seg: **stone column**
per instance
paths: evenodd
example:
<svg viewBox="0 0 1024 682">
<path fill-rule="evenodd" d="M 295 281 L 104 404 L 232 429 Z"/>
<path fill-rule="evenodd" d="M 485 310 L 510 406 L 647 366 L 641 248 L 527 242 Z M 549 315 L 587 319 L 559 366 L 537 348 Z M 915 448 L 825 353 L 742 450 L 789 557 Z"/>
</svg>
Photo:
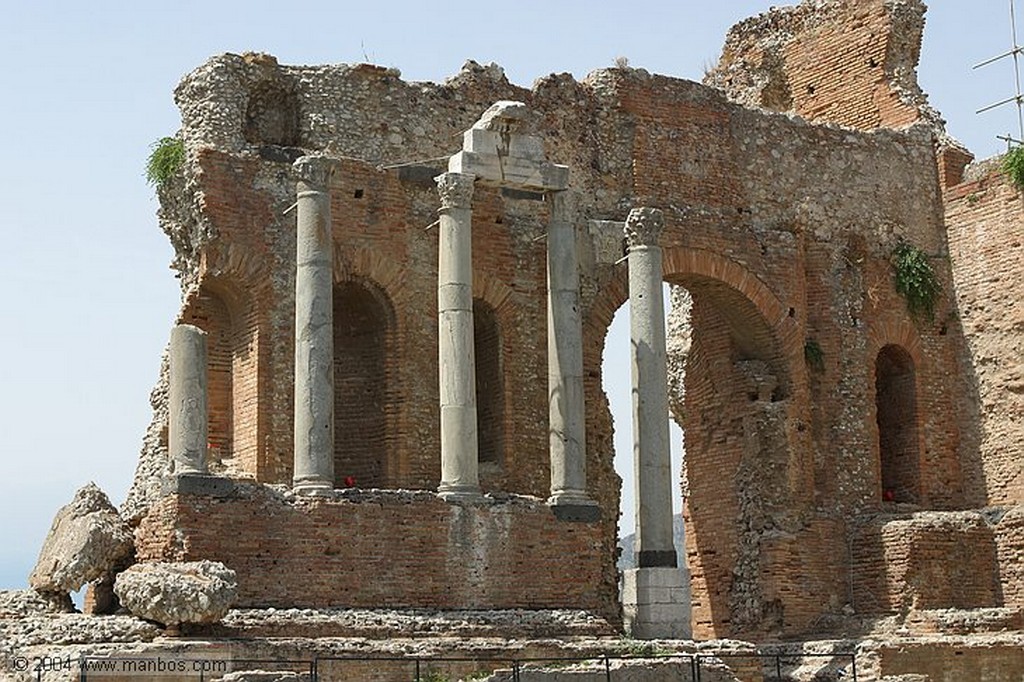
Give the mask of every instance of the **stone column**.
<svg viewBox="0 0 1024 682">
<path fill-rule="evenodd" d="M 623 603 L 627 630 L 637 638 L 682 637 L 690 633 L 688 594 L 673 542 L 672 479 L 669 439 L 665 328 L 662 287 L 662 254 L 657 242 L 663 227 L 663 215 L 658 209 L 640 208 L 631 210 L 626 222 L 625 233 L 628 249 L 630 317 L 631 329 L 634 463 L 636 487 L 636 546 L 637 567 L 624 574 Z"/>
<path fill-rule="evenodd" d="M 207 474 L 206 458 L 208 443 L 207 377 L 207 334 L 193 325 L 181 324 L 175 326 L 171 332 L 169 352 L 169 409 L 168 446 L 175 474 Z"/>
<path fill-rule="evenodd" d="M 441 480 L 438 492 L 442 498 L 450 500 L 470 500 L 479 498 L 477 423 L 472 284 L 471 229 L 472 213 L 471 209 L 474 175 L 449 172 L 436 177 L 441 202 L 440 219 L 438 281 L 439 372 L 441 445 Z"/>
<path fill-rule="evenodd" d="M 297 229 L 295 315 L 294 462 L 293 489 L 300 494 L 324 494 L 334 488 L 333 283 L 329 181 L 334 171 L 335 163 L 323 156 L 303 156 L 293 166 L 297 176 Z"/>
<path fill-rule="evenodd" d="M 581 315 L 579 299 L 579 279 L 575 232 L 566 191 L 549 192 L 550 220 L 547 237 L 547 261 L 548 293 L 547 328 L 551 496 L 548 503 L 554 506 L 595 504 L 588 496 L 586 490 L 586 452 Z"/>
</svg>

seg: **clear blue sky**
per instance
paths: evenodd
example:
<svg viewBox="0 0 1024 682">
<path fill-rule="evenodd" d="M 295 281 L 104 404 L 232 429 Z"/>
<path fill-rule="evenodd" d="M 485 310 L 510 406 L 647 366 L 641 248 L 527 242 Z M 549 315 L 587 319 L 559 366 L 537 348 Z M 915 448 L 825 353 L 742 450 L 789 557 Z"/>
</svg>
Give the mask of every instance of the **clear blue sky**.
<svg viewBox="0 0 1024 682">
<path fill-rule="evenodd" d="M 699 80 L 704 66 L 715 62 L 726 30 L 733 22 L 768 9 L 769 0 L 603 3 L 581 0 L 492 4 L 454 0 L 443 2 L 224 2 L 196 1 L 119 3 L 101 1 L 7 3 L 0 29 L 4 68 L 0 72 L 0 156 L 0 517 L 0 588 L 23 586 L 54 513 L 83 484 L 93 479 L 119 504 L 134 472 L 141 437 L 150 417 L 148 396 L 178 303 L 178 285 L 167 265 L 173 254 L 155 219 L 156 203 L 141 174 L 150 142 L 177 129 L 180 121 L 171 94 L 180 77 L 216 52 L 253 50 L 274 53 L 282 63 L 374 62 L 399 68 L 408 80 L 438 80 L 457 72 L 465 59 L 500 63 L 512 81 L 526 86 L 547 73 L 569 71 L 579 78 L 621 56 L 650 71 Z M 1013 94 L 1010 63 L 971 73 L 971 64 L 1009 48 L 1008 0 L 932 0 L 919 76 L 933 103 L 948 119 L 950 132 L 983 158 L 1003 148 L 993 137 L 1016 129 L 1013 108 L 977 117 L 975 108 Z M 628 425 L 628 402 L 616 421 Z"/>
</svg>

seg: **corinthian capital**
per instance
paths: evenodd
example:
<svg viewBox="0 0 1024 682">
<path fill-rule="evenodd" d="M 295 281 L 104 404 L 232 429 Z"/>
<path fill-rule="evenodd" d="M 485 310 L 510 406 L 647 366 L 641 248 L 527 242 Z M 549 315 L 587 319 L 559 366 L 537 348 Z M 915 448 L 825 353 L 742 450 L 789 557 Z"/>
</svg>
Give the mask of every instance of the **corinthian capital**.
<svg viewBox="0 0 1024 682">
<path fill-rule="evenodd" d="M 474 187 L 474 176 L 461 173 L 448 172 L 435 177 L 441 202 L 441 210 L 456 208 L 470 208 Z"/>
<path fill-rule="evenodd" d="M 293 164 L 293 172 L 299 180 L 312 187 L 326 189 L 338 165 L 336 160 L 322 155 L 307 155 L 298 158 Z"/>
<path fill-rule="evenodd" d="M 663 214 L 660 209 L 652 208 L 633 208 L 627 216 L 624 230 L 627 246 L 631 248 L 641 246 L 656 246 L 664 225 Z"/>
</svg>

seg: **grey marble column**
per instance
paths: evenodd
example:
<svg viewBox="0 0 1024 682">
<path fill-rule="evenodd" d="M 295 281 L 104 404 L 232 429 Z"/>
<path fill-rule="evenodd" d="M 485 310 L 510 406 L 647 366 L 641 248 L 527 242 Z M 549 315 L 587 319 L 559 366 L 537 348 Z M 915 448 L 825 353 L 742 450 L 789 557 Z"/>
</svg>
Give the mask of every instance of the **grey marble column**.
<svg viewBox="0 0 1024 682">
<path fill-rule="evenodd" d="M 169 351 L 169 406 L 168 447 L 175 474 L 205 474 L 207 470 L 206 458 L 208 442 L 207 377 L 207 334 L 202 330 L 192 325 L 178 324 L 171 331 Z"/>
<path fill-rule="evenodd" d="M 297 229 L 295 315 L 294 467 L 293 488 L 299 494 L 323 494 L 334 489 L 334 477 L 333 284 L 333 264 L 329 184 L 336 163 L 323 156 L 303 156 L 293 164 L 297 178 Z"/>
<path fill-rule="evenodd" d="M 626 222 L 625 232 L 628 249 L 632 360 L 633 425 L 636 513 L 636 568 L 625 570 L 623 578 L 623 612 L 626 631 L 633 637 L 646 639 L 690 637 L 691 606 L 689 585 L 685 570 L 679 567 L 673 540 L 672 479 L 669 439 L 665 327 L 663 306 L 662 255 L 658 240 L 663 227 L 663 216 L 659 209 L 639 208 L 631 211 Z"/>
<path fill-rule="evenodd" d="M 628 249 L 630 319 L 632 356 L 633 435 L 636 490 L 636 554 L 638 567 L 677 567 L 677 558 L 673 541 L 672 496 L 672 479 L 669 437 L 665 328 L 663 307 L 662 252 L 657 242 L 663 227 L 662 213 L 659 209 L 639 208 L 631 211 L 626 221 L 625 232 Z"/>
<path fill-rule="evenodd" d="M 436 177 L 441 204 L 440 216 L 438 283 L 439 370 L 441 449 L 441 481 L 438 491 L 441 497 L 450 500 L 471 500 L 479 498 L 477 422 L 472 281 L 471 228 L 472 215 L 471 204 L 475 178 L 471 175 L 449 172 Z"/>
<path fill-rule="evenodd" d="M 547 237 L 547 261 L 548 293 L 547 328 L 551 494 L 548 503 L 554 505 L 594 505 L 586 491 L 586 451 L 581 314 L 580 309 L 578 259 L 570 198 L 566 191 L 549 192 L 550 220 Z"/>
</svg>

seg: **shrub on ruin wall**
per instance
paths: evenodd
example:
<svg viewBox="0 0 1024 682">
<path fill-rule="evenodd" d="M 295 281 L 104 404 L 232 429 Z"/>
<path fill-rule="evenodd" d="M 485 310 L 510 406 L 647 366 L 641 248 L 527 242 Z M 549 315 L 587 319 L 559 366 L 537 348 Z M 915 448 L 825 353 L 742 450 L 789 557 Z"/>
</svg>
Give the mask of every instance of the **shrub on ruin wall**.
<svg viewBox="0 0 1024 682">
<path fill-rule="evenodd" d="M 926 253 L 914 245 L 901 241 L 893 250 L 892 261 L 895 272 L 896 291 L 906 299 L 909 312 L 916 318 L 934 319 L 934 309 L 942 288 Z"/>
<path fill-rule="evenodd" d="M 159 189 L 181 168 L 185 158 L 185 151 L 183 141 L 175 137 L 162 137 L 151 145 L 151 152 L 148 158 L 145 174 L 148 184 Z"/>
<path fill-rule="evenodd" d="M 1003 158 L 1002 163 L 1002 169 L 1007 175 L 1014 186 L 1020 190 L 1024 190 L 1024 146 L 1016 146 L 1009 150 Z"/>
</svg>

